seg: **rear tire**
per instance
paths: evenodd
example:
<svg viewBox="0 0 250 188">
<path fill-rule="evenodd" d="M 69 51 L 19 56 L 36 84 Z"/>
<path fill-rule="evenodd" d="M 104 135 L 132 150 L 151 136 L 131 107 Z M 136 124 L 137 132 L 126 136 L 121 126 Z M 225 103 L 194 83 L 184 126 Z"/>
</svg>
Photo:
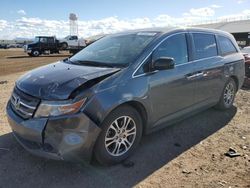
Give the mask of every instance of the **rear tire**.
<svg viewBox="0 0 250 188">
<path fill-rule="evenodd" d="M 62 45 L 62 49 L 65 50 L 68 48 L 68 44 L 65 42 L 63 42 Z"/>
<path fill-rule="evenodd" d="M 105 165 L 113 165 L 121 162 L 130 156 L 138 145 L 141 139 L 142 133 L 142 121 L 139 113 L 133 108 L 127 105 L 119 107 L 110 113 L 106 119 L 103 122 L 101 126 L 102 130 L 97 140 L 94 151 L 94 155 L 96 159 L 100 164 Z"/>
<path fill-rule="evenodd" d="M 220 110 L 226 110 L 232 107 L 233 105 L 233 104 L 237 90 L 237 87 L 235 81 L 231 78 L 230 78 L 227 83 L 226 83 L 221 96 L 220 100 L 216 106 L 215 107 Z"/>
</svg>

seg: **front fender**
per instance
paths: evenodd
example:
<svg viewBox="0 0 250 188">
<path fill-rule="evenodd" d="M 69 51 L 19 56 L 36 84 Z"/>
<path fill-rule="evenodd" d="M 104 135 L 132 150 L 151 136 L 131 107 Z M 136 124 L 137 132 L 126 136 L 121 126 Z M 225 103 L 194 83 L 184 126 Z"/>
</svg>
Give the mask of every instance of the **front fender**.
<svg viewBox="0 0 250 188">
<path fill-rule="evenodd" d="M 126 82 L 114 85 L 106 89 L 100 91 L 93 95 L 92 97 L 87 103 L 83 110 L 96 124 L 100 126 L 100 125 L 110 112 L 119 106 L 128 102 L 130 102 L 134 101 L 140 103 L 145 109 L 148 117 L 150 117 L 151 112 L 150 109 L 150 103 L 148 97 L 148 88 L 147 79 L 135 78 L 136 79 L 131 79 Z"/>
</svg>

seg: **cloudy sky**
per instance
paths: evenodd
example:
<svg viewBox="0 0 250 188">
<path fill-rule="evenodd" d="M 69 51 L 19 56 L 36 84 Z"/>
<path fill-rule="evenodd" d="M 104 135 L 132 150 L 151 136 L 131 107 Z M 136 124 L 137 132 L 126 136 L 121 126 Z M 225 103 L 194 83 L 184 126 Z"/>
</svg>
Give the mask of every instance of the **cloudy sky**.
<svg viewBox="0 0 250 188">
<path fill-rule="evenodd" d="M 38 1 L 30 0 L 1 0 L 0 13 L 0 39 L 11 39 L 21 37 L 31 38 L 37 35 L 55 35 L 58 37 L 63 37 L 69 34 L 69 23 L 68 19 L 69 13 L 74 13 L 78 15 L 79 35 L 84 37 L 101 33 L 107 33 L 137 28 L 154 27 L 158 27 L 170 25 L 181 25 L 208 20 L 232 18 L 233 17 L 243 17 L 250 16 L 250 0 L 174 0 L 123 0 L 75 0 L 71 1 L 67 0 L 42 0 Z"/>
</svg>

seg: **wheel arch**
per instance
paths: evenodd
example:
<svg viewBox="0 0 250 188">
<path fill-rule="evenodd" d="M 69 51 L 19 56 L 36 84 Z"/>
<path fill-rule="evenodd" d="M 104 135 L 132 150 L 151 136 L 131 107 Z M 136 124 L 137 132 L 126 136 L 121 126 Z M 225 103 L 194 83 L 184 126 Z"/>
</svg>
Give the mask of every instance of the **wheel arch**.
<svg viewBox="0 0 250 188">
<path fill-rule="evenodd" d="M 125 103 L 124 104 L 124 105 L 128 105 L 132 107 L 137 110 L 140 115 L 142 120 L 143 130 L 147 127 L 148 119 L 148 115 L 146 109 L 143 104 L 137 101 L 129 101 Z"/>
<path fill-rule="evenodd" d="M 105 116 L 102 121 L 104 121 L 111 112 L 122 106 L 126 105 L 131 107 L 135 109 L 140 115 L 142 122 L 143 133 L 146 130 L 148 122 L 148 114 L 144 105 L 140 102 L 135 100 L 130 100 L 132 101 L 127 101 L 120 104 L 119 104 L 110 110 Z"/>
<path fill-rule="evenodd" d="M 68 42 L 66 41 L 64 41 L 60 44 L 64 45 L 62 44 L 66 44 L 68 47 Z"/>
<path fill-rule="evenodd" d="M 239 81 L 237 77 L 238 76 L 233 75 L 229 77 L 232 78 L 235 82 L 236 83 L 236 87 L 237 91 L 240 89 L 239 86 Z"/>
</svg>

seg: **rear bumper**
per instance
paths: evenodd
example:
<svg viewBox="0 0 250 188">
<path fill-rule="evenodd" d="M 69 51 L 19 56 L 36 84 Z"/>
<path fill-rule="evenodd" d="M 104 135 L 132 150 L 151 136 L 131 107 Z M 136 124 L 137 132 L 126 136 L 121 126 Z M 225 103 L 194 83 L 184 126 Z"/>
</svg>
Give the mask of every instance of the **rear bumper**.
<svg viewBox="0 0 250 188">
<path fill-rule="evenodd" d="M 9 103 L 8 104 L 6 109 L 9 123 L 13 131 L 13 133 L 18 142 L 27 150 L 31 153 L 39 156 L 58 160 L 62 160 L 82 162 L 86 162 L 90 161 L 92 154 L 93 148 L 96 140 L 100 132 L 100 128 L 93 122 L 83 113 L 80 113 L 72 115 L 63 116 L 55 118 L 33 118 L 28 120 L 24 120 L 14 113 Z"/>
</svg>

